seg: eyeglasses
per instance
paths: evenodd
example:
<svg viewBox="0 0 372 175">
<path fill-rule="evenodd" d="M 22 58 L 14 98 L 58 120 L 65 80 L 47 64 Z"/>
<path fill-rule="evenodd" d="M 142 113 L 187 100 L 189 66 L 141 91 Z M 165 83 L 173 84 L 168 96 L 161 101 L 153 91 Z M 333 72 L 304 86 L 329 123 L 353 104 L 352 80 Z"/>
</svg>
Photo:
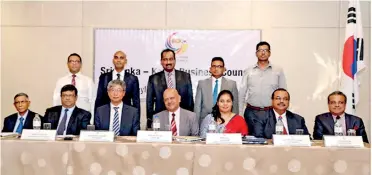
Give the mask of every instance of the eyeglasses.
<svg viewBox="0 0 372 175">
<path fill-rule="evenodd" d="M 80 63 L 80 61 L 78 60 L 70 60 L 67 62 L 72 63 Z"/>
<path fill-rule="evenodd" d="M 109 89 L 109 92 L 113 92 L 111 93 L 116 92 L 123 92 L 125 90 L 121 89 Z"/>
<path fill-rule="evenodd" d="M 170 59 L 164 58 L 162 58 L 161 61 L 174 61 L 176 59 L 172 58 L 168 58 Z"/>
<path fill-rule="evenodd" d="M 223 68 L 225 66 L 221 65 L 212 65 L 211 67 L 215 69 L 218 68 Z"/>
<path fill-rule="evenodd" d="M 65 98 L 70 97 L 75 97 L 75 94 L 62 94 L 61 97 Z"/>
<path fill-rule="evenodd" d="M 257 53 L 261 52 L 266 53 L 271 51 L 268 49 L 259 49 L 256 51 Z"/>
<path fill-rule="evenodd" d="M 330 101 L 329 104 L 334 105 L 339 104 L 337 105 L 342 105 L 346 103 L 342 101 L 337 102 L 335 101 Z"/>
<path fill-rule="evenodd" d="M 28 103 L 30 101 L 17 101 L 13 103 L 16 105 L 23 104 L 21 105 Z"/>
<path fill-rule="evenodd" d="M 286 98 L 276 97 L 277 98 L 273 98 L 278 101 L 283 101 L 281 100 L 285 101 L 289 101 L 289 99 L 285 97 Z"/>
</svg>

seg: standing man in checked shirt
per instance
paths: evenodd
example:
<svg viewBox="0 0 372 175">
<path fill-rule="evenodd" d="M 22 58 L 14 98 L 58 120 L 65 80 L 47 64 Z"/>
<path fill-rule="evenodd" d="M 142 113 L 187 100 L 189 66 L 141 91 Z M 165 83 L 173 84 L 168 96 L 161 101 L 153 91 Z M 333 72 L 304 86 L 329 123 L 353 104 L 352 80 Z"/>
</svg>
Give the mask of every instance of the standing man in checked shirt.
<svg viewBox="0 0 372 175">
<path fill-rule="evenodd" d="M 271 105 L 271 95 L 276 89 L 281 88 L 286 88 L 286 80 L 282 68 L 272 64 L 268 61 L 271 54 L 270 44 L 264 41 L 261 41 L 256 46 L 256 55 L 258 60 L 257 63 L 250 67 L 245 70 L 242 78 L 241 85 L 239 92 L 239 100 L 240 114 L 244 114 L 245 120 L 249 128 L 253 128 L 255 122 L 261 122 L 264 118 L 266 111 L 272 108 Z M 250 130 L 249 135 L 255 135 L 254 130 Z"/>
<path fill-rule="evenodd" d="M 61 105 L 61 99 L 60 92 L 62 87 L 68 84 L 70 84 L 74 85 L 77 89 L 79 93 L 79 95 L 76 102 L 76 105 L 83 109 L 92 113 L 93 113 L 94 106 L 94 102 L 96 97 L 96 89 L 93 81 L 91 77 L 86 76 L 81 73 L 80 72 L 82 65 L 82 60 L 79 54 L 75 53 L 73 53 L 68 56 L 67 64 L 69 71 L 69 72 L 66 76 L 62 77 L 57 81 L 56 86 L 54 90 L 53 101 L 53 106 Z M 93 118 L 92 121 L 90 122 L 93 122 Z"/>
</svg>

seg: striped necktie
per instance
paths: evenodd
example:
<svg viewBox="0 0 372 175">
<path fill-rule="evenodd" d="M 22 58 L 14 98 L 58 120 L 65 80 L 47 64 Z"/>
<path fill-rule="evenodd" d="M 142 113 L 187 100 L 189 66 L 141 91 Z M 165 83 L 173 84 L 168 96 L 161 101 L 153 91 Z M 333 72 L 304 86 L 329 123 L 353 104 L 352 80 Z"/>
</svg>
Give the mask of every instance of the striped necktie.
<svg viewBox="0 0 372 175">
<path fill-rule="evenodd" d="M 22 116 L 20 119 L 19 117 L 19 122 L 18 126 L 16 130 L 17 133 L 21 134 L 22 133 L 23 125 L 24 118 Z"/>
<path fill-rule="evenodd" d="M 168 75 L 168 83 L 167 81 L 168 88 L 174 88 L 174 86 L 172 80 L 172 73 L 169 72 Z"/>
<path fill-rule="evenodd" d="M 172 134 L 173 136 L 177 136 L 177 128 L 175 120 L 175 113 L 172 113 L 171 128 Z"/>
<path fill-rule="evenodd" d="M 119 107 L 114 107 L 115 112 L 114 117 L 113 126 L 113 130 L 116 136 L 119 136 L 120 135 L 120 131 L 119 116 L 118 111 Z"/>
</svg>

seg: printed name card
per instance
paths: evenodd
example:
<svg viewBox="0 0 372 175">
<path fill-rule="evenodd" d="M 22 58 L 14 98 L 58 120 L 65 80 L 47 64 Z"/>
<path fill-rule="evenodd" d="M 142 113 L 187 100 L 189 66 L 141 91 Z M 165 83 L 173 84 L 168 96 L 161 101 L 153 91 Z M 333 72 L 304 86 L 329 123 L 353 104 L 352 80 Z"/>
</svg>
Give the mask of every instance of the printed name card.
<svg viewBox="0 0 372 175">
<path fill-rule="evenodd" d="M 170 131 L 145 131 L 141 130 L 137 132 L 137 142 L 154 142 L 171 143 L 172 141 L 172 132 Z"/>
<path fill-rule="evenodd" d="M 310 139 L 308 135 L 275 135 L 274 133 L 273 138 L 273 142 L 274 146 L 297 146 L 306 147 L 310 147 L 311 145 Z"/>
<path fill-rule="evenodd" d="M 324 143 L 325 147 L 346 147 L 359 148 L 363 148 L 364 146 L 363 139 L 362 141 L 362 136 L 323 136 L 324 140 Z"/>
<path fill-rule="evenodd" d="M 207 133 L 206 138 L 206 144 L 242 144 L 242 137 L 240 133 Z"/>
<path fill-rule="evenodd" d="M 27 129 L 23 129 L 22 131 L 21 140 L 38 140 L 51 141 L 55 141 L 56 137 L 56 130 L 39 130 Z"/>
<path fill-rule="evenodd" d="M 114 142 L 114 132 L 112 131 L 81 131 L 79 139 L 79 141 L 85 141 L 102 142 Z"/>
</svg>

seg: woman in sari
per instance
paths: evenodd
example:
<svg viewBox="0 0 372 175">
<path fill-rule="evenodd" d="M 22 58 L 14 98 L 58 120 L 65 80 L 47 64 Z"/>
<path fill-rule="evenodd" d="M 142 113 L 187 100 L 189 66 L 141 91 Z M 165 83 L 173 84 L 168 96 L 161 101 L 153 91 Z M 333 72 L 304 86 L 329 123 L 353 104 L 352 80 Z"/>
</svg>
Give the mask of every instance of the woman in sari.
<svg viewBox="0 0 372 175">
<path fill-rule="evenodd" d="M 207 115 L 203 120 L 200 126 L 200 137 L 205 138 L 208 132 L 221 133 L 240 133 L 244 136 L 248 134 L 248 128 L 245 121 L 243 117 L 239 115 L 232 112 L 233 101 L 234 99 L 232 93 L 228 90 L 224 90 L 219 93 L 216 103 L 212 109 L 212 113 Z"/>
</svg>

